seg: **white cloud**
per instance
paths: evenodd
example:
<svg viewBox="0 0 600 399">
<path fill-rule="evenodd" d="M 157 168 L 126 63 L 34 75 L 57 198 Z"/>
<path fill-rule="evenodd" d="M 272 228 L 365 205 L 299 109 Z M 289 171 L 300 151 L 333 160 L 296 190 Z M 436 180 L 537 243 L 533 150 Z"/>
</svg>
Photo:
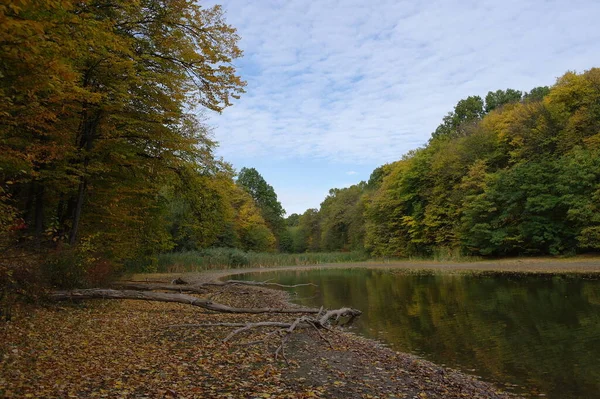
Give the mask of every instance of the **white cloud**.
<svg viewBox="0 0 600 399">
<path fill-rule="evenodd" d="M 355 175 L 358 173 L 355 171 L 349 171 L 345 173 L 348 175 Z"/>
<path fill-rule="evenodd" d="M 600 3 L 596 1 L 522 0 L 491 1 L 433 0 L 424 2 L 388 0 L 295 0 L 279 1 L 229 0 L 223 2 L 228 22 L 238 29 L 245 58 L 237 61 L 239 71 L 248 82 L 247 93 L 232 107 L 213 119 L 216 137 L 221 144 L 219 153 L 230 161 L 240 157 L 290 156 L 307 158 L 318 157 L 347 162 L 383 163 L 399 159 L 402 154 L 426 142 L 430 134 L 458 100 L 472 94 L 484 95 L 490 90 L 509 87 L 524 90 L 540 85 L 551 85 L 558 76 L 568 70 L 585 70 L 600 63 L 600 31 L 597 27 Z"/>
</svg>

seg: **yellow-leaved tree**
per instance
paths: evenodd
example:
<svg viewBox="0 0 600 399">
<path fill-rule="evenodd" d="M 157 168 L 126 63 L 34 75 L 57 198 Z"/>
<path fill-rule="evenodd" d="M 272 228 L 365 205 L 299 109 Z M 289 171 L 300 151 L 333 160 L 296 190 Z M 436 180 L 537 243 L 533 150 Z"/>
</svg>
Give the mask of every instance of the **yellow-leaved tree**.
<svg viewBox="0 0 600 399">
<path fill-rule="evenodd" d="M 207 128 L 193 113 L 200 108 L 221 112 L 243 91 L 244 84 L 231 62 L 241 55 L 235 30 L 225 23 L 220 6 L 205 8 L 190 0 L 152 0 L 22 1 L 10 0 L 0 5 L 0 152 L 0 226 L 4 231 L 8 247 L 29 246 L 51 251 L 84 248 L 86 260 L 109 259 L 120 261 L 139 254 L 167 248 L 171 245 L 161 222 L 165 205 L 161 191 L 166 187 L 182 187 L 182 177 L 211 178 L 223 167 L 213 159 Z"/>
</svg>

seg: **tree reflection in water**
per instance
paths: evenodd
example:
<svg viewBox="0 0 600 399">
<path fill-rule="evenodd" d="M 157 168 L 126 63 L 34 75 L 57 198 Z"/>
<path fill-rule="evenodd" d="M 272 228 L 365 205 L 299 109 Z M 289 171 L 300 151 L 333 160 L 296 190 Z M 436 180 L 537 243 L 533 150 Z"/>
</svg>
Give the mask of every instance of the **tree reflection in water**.
<svg viewBox="0 0 600 399">
<path fill-rule="evenodd" d="M 352 328 L 359 333 L 384 342 L 394 349 L 418 354 L 434 362 L 475 374 L 506 388 L 513 384 L 518 385 L 517 391 L 523 393 L 543 393 L 552 398 L 592 398 L 600 392 L 600 288 L 600 281 L 564 276 L 514 274 L 476 275 L 441 274 L 404 274 L 399 272 L 368 269 L 318 269 L 309 271 L 269 272 L 241 277 L 251 279 L 272 279 L 283 284 L 314 283 L 319 287 L 304 287 L 296 290 L 298 302 L 306 305 L 336 308 L 348 305 L 363 310 L 363 314 Z"/>
</svg>

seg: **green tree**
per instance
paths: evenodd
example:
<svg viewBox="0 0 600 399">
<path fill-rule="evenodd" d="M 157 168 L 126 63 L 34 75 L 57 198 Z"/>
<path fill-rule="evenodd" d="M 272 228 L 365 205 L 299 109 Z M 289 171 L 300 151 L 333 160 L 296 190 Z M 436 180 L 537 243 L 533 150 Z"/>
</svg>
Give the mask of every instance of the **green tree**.
<svg viewBox="0 0 600 399">
<path fill-rule="evenodd" d="M 263 217 L 269 227 L 278 239 L 279 239 L 285 230 L 285 222 L 283 217 L 285 212 L 272 186 L 268 184 L 256 169 L 252 168 L 242 168 L 239 173 L 237 179 L 237 184 L 250 194 L 261 211 Z"/>
<path fill-rule="evenodd" d="M 298 226 L 300 218 L 301 215 L 297 214 L 298 213 L 294 213 L 290 215 L 284 220 L 286 221 L 286 225 L 290 227 L 294 227 Z"/>
<path fill-rule="evenodd" d="M 339 189 L 331 189 L 328 196 L 322 203 L 319 211 L 321 228 L 321 248 L 326 251 L 363 249 L 364 225 L 363 215 L 364 205 L 361 199 L 367 184 L 362 182 L 349 188 Z"/>
<path fill-rule="evenodd" d="M 575 246 L 573 228 L 567 221 L 567 209 L 561 200 L 556 181 L 558 170 L 555 162 L 550 160 L 519 163 L 510 169 L 497 172 L 489 176 L 483 193 L 470 199 L 465 206 L 465 215 L 463 219 L 466 228 L 465 243 L 473 252 L 485 255 L 559 254 Z"/>
<path fill-rule="evenodd" d="M 495 109 L 500 107 L 508 103 L 517 102 L 521 101 L 523 96 L 521 91 L 514 90 L 509 88 L 505 90 L 498 90 L 494 92 L 489 91 L 485 98 L 485 112 L 488 113 Z"/>
<path fill-rule="evenodd" d="M 526 101 L 542 101 L 545 96 L 550 92 L 550 88 L 547 86 L 539 86 L 541 87 L 536 87 L 531 90 L 530 92 L 526 93 L 524 93 L 523 98 Z"/>
<path fill-rule="evenodd" d="M 600 147 L 600 90 L 600 69 L 595 68 L 580 74 L 568 72 L 550 88 L 536 88 L 522 100 L 520 92 L 508 89 L 488 93 L 485 112 L 480 97 L 471 97 L 458 103 L 453 112 L 447 115 L 426 147 L 410 152 L 399 161 L 374 172 L 375 191 L 364 195 L 366 235 L 365 246 L 373 255 L 386 256 L 430 255 L 440 247 L 447 247 L 478 255 L 554 254 L 598 249 L 600 231 L 596 205 L 599 187 L 596 161 Z"/>
<path fill-rule="evenodd" d="M 298 228 L 294 237 L 294 252 L 316 252 L 320 250 L 321 238 L 321 232 L 320 215 L 318 209 L 309 209 L 303 213 L 300 218 Z"/>
<path fill-rule="evenodd" d="M 566 220 L 570 228 L 574 230 L 578 248 L 585 250 L 600 250 L 600 149 L 587 149 L 577 148 L 559 161 L 559 172 L 557 178 L 557 188 L 561 196 L 560 200 L 562 205 L 567 209 Z"/>
<path fill-rule="evenodd" d="M 484 103 L 480 96 L 470 96 L 465 99 L 460 100 L 455 107 L 453 112 L 448 113 L 443 119 L 443 122 L 436 129 L 432 135 L 432 138 L 455 137 L 463 135 L 466 133 L 465 127 L 469 124 L 478 121 L 484 114 Z"/>
</svg>

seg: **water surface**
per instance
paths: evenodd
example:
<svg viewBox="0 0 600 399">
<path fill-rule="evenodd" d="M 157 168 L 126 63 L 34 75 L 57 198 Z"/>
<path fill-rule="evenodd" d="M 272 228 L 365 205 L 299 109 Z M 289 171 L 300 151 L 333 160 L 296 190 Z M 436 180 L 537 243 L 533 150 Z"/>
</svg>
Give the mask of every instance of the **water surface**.
<svg viewBox="0 0 600 399">
<path fill-rule="evenodd" d="M 600 398 L 600 281 L 573 277 L 498 274 L 485 276 L 440 274 L 426 275 L 406 275 L 383 270 L 361 269 L 317 269 L 306 271 L 285 271 L 245 274 L 235 278 L 255 280 L 272 280 L 283 284 L 314 283 L 319 287 L 300 287 L 295 289 L 295 302 L 309 306 L 333 308 L 352 306 L 365 312 L 352 327 L 357 333 L 382 341 L 394 349 L 419 355 L 436 363 L 459 369 L 518 393 L 535 396 L 542 395 L 551 398 Z"/>
</svg>

